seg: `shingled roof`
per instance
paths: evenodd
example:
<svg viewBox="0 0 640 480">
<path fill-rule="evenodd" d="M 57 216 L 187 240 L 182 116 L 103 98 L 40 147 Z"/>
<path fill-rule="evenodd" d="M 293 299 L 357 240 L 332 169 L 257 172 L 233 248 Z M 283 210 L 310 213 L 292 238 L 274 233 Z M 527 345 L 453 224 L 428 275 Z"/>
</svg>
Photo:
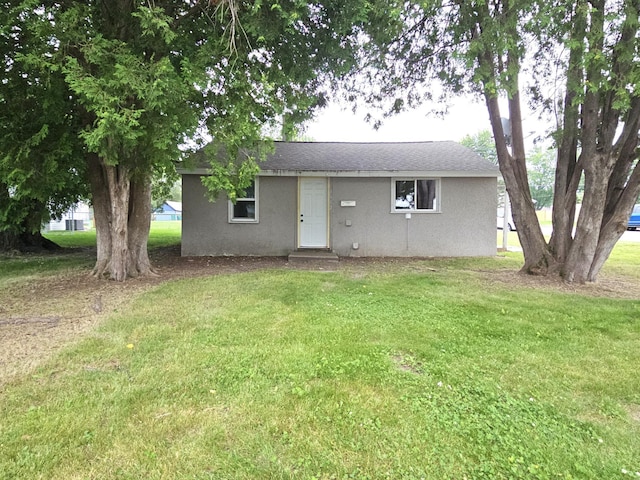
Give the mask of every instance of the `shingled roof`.
<svg viewBox="0 0 640 480">
<path fill-rule="evenodd" d="M 325 175 L 329 174 L 337 176 L 377 176 L 426 174 L 437 176 L 498 176 L 498 168 L 469 149 L 453 141 L 428 142 L 351 143 L 335 142 L 274 142 L 275 150 L 260 166 L 262 175 Z M 189 173 L 204 173 L 201 168 Z"/>
</svg>

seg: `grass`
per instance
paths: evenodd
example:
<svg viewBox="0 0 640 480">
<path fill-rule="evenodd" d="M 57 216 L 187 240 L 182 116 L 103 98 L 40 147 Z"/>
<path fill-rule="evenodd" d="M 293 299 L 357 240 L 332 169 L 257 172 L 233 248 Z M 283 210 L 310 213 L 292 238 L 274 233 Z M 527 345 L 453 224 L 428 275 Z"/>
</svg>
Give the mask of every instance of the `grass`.
<svg viewBox="0 0 640 480">
<path fill-rule="evenodd" d="M 149 242 L 149 248 L 155 248 L 163 246 L 167 246 L 180 243 L 181 239 L 181 221 L 152 221 L 151 224 Z M 59 245 L 68 248 L 83 248 L 95 247 L 96 243 L 96 234 L 95 229 L 90 229 L 85 231 L 54 231 L 48 232 L 45 236 Z"/>
<path fill-rule="evenodd" d="M 0 255 L 0 289 L 6 288 L 7 286 L 32 281 L 36 281 L 43 277 L 53 275 L 58 275 L 83 269 L 90 270 L 95 262 L 95 252 L 92 256 L 86 252 L 79 252 L 62 252 L 54 254 L 31 254 L 12 256 Z"/>
<path fill-rule="evenodd" d="M 517 268 L 522 255 L 511 252 L 498 259 L 445 259 L 414 263 L 408 268 L 371 267 L 366 269 L 346 266 L 335 272 L 275 270 L 168 282 L 141 296 L 86 337 L 29 376 L 2 389 L 0 405 L 0 479 L 136 478 L 249 479 L 445 479 L 566 479 L 637 478 L 640 467 L 640 302 L 597 298 L 489 282 L 479 271 Z M 621 245 L 614 251 L 613 268 L 622 273 L 639 269 L 637 246 Z"/>
<path fill-rule="evenodd" d="M 95 263 L 96 233 L 94 229 L 82 231 L 54 231 L 46 233 L 46 237 L 66 249 L 60 252 L 43 254 L 32 254 L 13 256 L 0 256 L 0 288 L 21 282 L 36 280 L 41 276 L 52 275 L 81 270 L 90 270 Z M 150 250 L 157 248 L 180 244 L 181 238 L 181 221 L 155 221 L 151 223 L 150 236 L 148 244 Z"/>
<path fill-rule="evenodd" d="M 507 237 L 507 245 L 508 249 L 519 250 L 521 249 L 521 244 L 520 244 L 517 232 L 513 231 L 513 232 L 509 231 Z M 503 249 L 504 243 L 504 237 L 503 230 L 498 230 L 497 237 L 497 245 L 499 249 Z"/>
<path fill-rule="evenodd" d="M 28 377 L 5 387 L 0 398 L 0 444 L 0 478 L 574 478 L 632 478 L 640 469 L 640 378 L 636 370 L 640 360 L 639 304 L 635 301 L 601 299 L 487 283 L 475 271 L 518 268 L 523 258 L 511 251 L 498 259 L 445 259 L 416 263 L 412 270 L 371 268 L 365 271 L 315 272 L 274 271 L 170 282 L 137 299 L 130 309 L 113 316 L 92 334 Z M 88 267 L 86 252 L 48 257 L 7 258 L 0 261 L 0 283 L 32 281 L 40 275 Z M 604 270 L 637 280 L 640 262 L 636 244 L 619 243 Z M 176 226 L 158 222 L 152 227 L 151 248 L 180 241 Z M 91 232 L 51 233 L 57 243 L 74 247 L 92 247 Z"/>
<path fill-rule="evenodd" d="M 610 257 L 603 267 L 603 271 L 614 274 L 618 274 L 633 278 L 640 281 L 640 265 L 638 265 L 638 260 L 640 252 L 640 243 L 634 242 L 618 242 L 615 247 Z M 640 236 L 640 231 L 636 234 Z"/>
</svg>

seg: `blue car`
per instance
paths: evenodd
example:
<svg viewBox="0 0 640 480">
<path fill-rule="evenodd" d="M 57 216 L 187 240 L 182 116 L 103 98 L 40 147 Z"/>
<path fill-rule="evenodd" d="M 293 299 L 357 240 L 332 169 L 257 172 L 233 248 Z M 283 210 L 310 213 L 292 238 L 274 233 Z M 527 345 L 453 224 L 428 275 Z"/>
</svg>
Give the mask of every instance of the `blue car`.
<svg viewBox="0 0 640 480">
<path fill-rule="evenodd" d="M 640 228 L 640 204 L 636 204 L 634 207 L 628 223 L 628 230 L 636 230 L 639 226 Z"/>
</svg>

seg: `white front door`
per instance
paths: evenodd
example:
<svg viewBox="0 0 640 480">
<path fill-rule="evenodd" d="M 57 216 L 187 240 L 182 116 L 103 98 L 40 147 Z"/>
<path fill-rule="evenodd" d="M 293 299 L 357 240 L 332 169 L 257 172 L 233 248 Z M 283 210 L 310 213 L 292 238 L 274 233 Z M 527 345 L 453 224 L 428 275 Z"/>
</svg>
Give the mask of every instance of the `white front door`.
<svg viewBox="0 0 640 480">
<path fill-rule="evenodd" d="M 298 214 L 299 234 L 299 247 L 304 248 L 328 248 L 328 181 L 326 178 L 304 177 L 299 179 L 299 210 Z"/>
</svg>

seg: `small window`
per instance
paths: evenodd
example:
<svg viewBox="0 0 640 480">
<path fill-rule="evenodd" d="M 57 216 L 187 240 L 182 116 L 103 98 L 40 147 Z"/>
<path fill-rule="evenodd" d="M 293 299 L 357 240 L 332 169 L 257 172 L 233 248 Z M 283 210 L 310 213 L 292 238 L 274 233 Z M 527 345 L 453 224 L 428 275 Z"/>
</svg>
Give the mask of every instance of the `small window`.
<svg viewBox="0 0 640 480">
<path fill-rule="evenodd" d="M 411 179 L 407 180 L 392 180 L 393 210 L 398 211 L 437 211 L 438 207 L 438 181 L 435 179 Z"/>
<path fill-rule="evenodd" d="M 245 196 L 236 200 L 235 204 L 229 200 L 229 223 L 258 223 L 258 179 L 256 178 L 252 184 L 245 190 Z"/>
</svg>

